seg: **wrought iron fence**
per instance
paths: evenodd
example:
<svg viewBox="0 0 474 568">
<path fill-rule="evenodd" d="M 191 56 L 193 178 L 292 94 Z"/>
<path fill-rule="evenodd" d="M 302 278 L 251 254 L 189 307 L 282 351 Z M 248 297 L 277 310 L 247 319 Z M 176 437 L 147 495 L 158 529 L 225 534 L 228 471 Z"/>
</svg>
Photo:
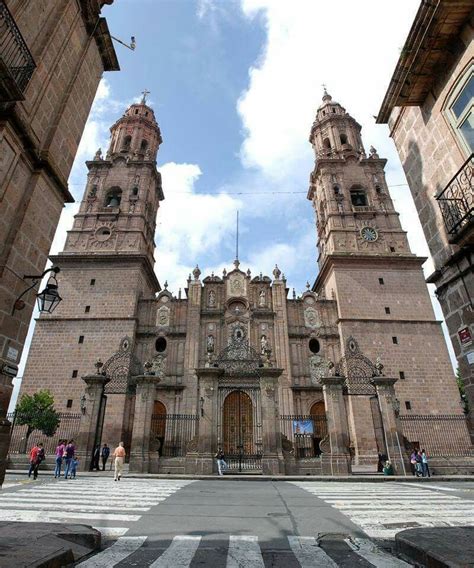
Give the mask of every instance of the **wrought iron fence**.
<svg viewBox="0 0 474 568">
<path fill-rule="evenodd" d="M 474 455 L 466 420 L 463 415 L 401 415 L 400 419 L 402 430 L 406 443 L 407 449 L 417 448 L 426 450 L 428 455 L 433 457 L 440 456 L 469 456 Z"/>
<path fill-rule="evenodd" d="M 72 439 L 77 435 L 81 418 L 81 414 L 65 413 L 58 413 L 60 421 L 54 435 L 48 436 L 39 430 L 34 430 L 27 439 L 27 434 L 28 426 L 19 424 L 19 415 L 15 412 L 7 415 L 8 420 L 12 423 L 10 444 L 9 449 L 9 454 L 23 454 L 28 453 L 32 446 L 41 442 L 45 449 L 46 456 L 54 454 L 56 448 L 60 439 Z"/>
<path fill-rule="evenodd" d="M 0 102 L 19 100 L 23 98 L 22 94 L 26 87 L 31 77 L 36 66 L 30 51 L 4 1 L 0 0 Z"/>
<path fill-rule="evenodd" d="M 327 420 L 325 415 L 280 415 L 281 432 L 292 445 L 294 449 L 294 454 L 297 459 L 317 457 L 321 455 L 320 443 L 328 436 Z"/>
<path fill-rule="evenodd" d="M 151 444 L 150 449 L 158 452 L 160 456 L 169 457 L 180 457 L 185 456 L 189 442 L 195 437 L 198 418 L 196 415 L 178 414 L 156 414 L 152 416 L 151 431 Z"/>
<path fill-rule="evenodd" d="M 438 201 L 446 228 L 449 234 L 453 235 L 457 233 L 470 223 L 474 218 L 474 152 L 466 161 L 440 194 L 436 198 Z"/>
</svg>

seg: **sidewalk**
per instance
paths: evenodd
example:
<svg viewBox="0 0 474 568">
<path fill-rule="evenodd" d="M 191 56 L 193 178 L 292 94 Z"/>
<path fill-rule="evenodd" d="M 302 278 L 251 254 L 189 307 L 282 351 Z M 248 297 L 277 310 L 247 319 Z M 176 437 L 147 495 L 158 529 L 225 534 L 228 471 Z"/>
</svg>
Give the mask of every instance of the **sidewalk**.
<svg viewBox="0 0 474 568">
<path fill-rule="evenodd" d="M 469 475 L 434 476 L 427 478 L 416 478 L 413 476 L 383 476 L 382 474 L 374 475 L 328 476 L 282 476 L 231 474 L 224 474 L 224 476 L 220 476 L 216 474 L 208 475 L 166 474 L 134 473 L 130 473 L 124 470 L 124 478 L 141 479 L 164 479 L 223 480 L 250 481 L 307 481 L 330 482 L 414 482 L 418 483 L 461 482 L 474 482 L 474 476 Z M 78 477 L 108 477 L 113 478 L 115 472 L 111 471 L 78 472 Z M 53 471 L 46 470 L 40 471 L 38 476 L 43 479 L 49 477 L 53 478 Z M 5 473 L 18 476 L 27 475 L 27 471 L 15 470 L 7 470 Z"/>
<path fill-rule="evenodd" d="M 0 550 L 0 568 L 54 568 L 70 565 L 98 549 L 101 544 L 101 533 L 89 526 L 74 524 L 4 522 L 0 522 L 1 545 Z"/>
<path fill-rule="evenodd" d="M 397 553 L 404 559 L 420 564 L 428 568 L 467 568 L 474 567 L 474 527 L 446 527 L 442 528 L 424 528 L 410 529 L 399 532 L 395 537 Z"/>
</svg>

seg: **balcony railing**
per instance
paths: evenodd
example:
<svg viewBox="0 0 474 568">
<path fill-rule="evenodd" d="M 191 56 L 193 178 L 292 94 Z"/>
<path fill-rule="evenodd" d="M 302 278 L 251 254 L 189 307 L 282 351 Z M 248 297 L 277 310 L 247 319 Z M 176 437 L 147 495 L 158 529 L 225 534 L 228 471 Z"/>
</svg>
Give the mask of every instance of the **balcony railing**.
<svg viewBox="0 0 474 568">
<path fill-rule="evenodd" d="M 466 161 L 440 194 L 436 198 L 438 201 L 447 231 L 451 235 L 456 235 L 473 221 L 474 217 L 474 152 Z"/>
<path fill-rule="evenodd" d="M 36 66 L 32 56 L 17 26 L 4 1 L 0 0 L 0 103 L 24 100 L 23 94 Z"/>
</svg>

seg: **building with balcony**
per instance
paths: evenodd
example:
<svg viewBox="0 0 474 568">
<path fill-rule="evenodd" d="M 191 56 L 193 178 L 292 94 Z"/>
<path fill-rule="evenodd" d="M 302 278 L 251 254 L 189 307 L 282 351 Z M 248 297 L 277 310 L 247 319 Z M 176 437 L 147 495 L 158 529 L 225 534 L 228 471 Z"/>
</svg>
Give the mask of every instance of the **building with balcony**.
<svg viewBox="0 0 474 568">
<path fill-rule="evenodd" d="M 433 2 L 422 1 L 394 72 L 377 118 L 377 123 L 388 123 L 406 175 L 435 266 L 435 272 L 428 277 L 428 282 L 435 284 L 437 296 L 441 304 L 464 383 L 471 414 L 474 409 L 474 313 L 473 309 L 474 287 L 473 255 L 474 251 L 474 62 L 474 13 L 472 0 L 455 1 L 439 0 Z"/>
<path fill-rule="evenodd" d="M 48 254 L 64 204 L 73 201 L 67 182 L 88 115 L 103 72 L 117 70 L 119 66 L 105 18 L 100 15 L 103 4 L 112 4 L 113 0 L 50 0 L 46 1 L 0 0 L 0 486 L 3 479 L 4 457 L 8 446 L 9 424 L 5 419 L 12 388 L 11 381 L 16 371 L 31 318 L 35 297 L 34 289 L 25 295 L 23 309 L 12 312 L 15 301 L 32 282 L 25 282 L 24 275 L 38 275 L 44 271 Z"/>
</svg>

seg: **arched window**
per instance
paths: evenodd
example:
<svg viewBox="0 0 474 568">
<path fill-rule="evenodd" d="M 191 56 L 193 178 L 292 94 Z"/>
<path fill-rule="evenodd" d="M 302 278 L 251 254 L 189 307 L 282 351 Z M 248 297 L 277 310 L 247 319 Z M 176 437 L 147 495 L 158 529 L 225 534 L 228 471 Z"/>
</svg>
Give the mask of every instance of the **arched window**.
<svg viewBox="0 0 474 568">
<path fill-rule="evenodd" d="M 328 139 L 327 137 L 323 139 L 323 147 L 330 150 L 331 148 L 331 144 L 329 138 Z"/>
<path fill-rule="evenodd" d="M 128 135 L 124 138 L 122 146 L 122 151 L 125 152 L 129 150 L 130 149 L 131 141 L 131 137 L 132 136 Z"/>
<path fill-rule="evenodd" d="M 166 338 L 162 337 L 158 337 L 155 343 L 155 350 L 160 353 L 164 352 L 166 350 L 167 344 Z"/>
<path fill-rule="evenodd" d="M 311 338 L 308 345 L 311 352 L 315 354 L 319 353 L 320 349 L 320 345 L 319 341 L 315 338 Z"/>
<path fill-rule="evenodd" d="M 353 206 L 358 207 L 364 207 L 368 205 L 367 196 L 365 190 L 360 186 L 355 185 L 351 188 L 350 192 L 351 202 Z"/>
<path fill-rule="evenodd" d="M 140 147 L 140 151 L 141 153 L 145 153 L 148 147 L 148 143 L 147 140 L 142 140 L 141 143 Z"/>
<path fill-rule="evenodd" d="M 336 183 L 333 187 L 334 194 L 337 196 L 340 196 L 340 189 L 338 185 Z"/>
<path fill-rule="evenodd" d="M 137 195 L 138 197 L 139 188 L 135 186 L 135 187 L 132 188 L 132 196 L 136 197 Z"/>
<path fill-rule="evenodd" d="M 104 205 L 106 207 L 119 207 L 121 202 L 122 190 L 118 187 L 113 187 L 107 192 Z"/>
<path fill-rule="evenodd" d="M 340 140 L 341 144 L 348 144 L 347 134 L 341 133 L 340 136 Z"/>
</svg>

